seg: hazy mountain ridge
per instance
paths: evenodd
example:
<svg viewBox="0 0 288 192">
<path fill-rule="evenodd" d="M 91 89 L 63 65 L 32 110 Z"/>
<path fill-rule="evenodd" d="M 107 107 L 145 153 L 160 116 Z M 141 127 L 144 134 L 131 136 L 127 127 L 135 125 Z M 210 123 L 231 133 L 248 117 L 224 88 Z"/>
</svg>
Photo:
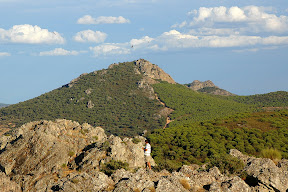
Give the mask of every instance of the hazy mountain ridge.
<svg viewBox="0 0 288 192">
<path fill-rule="evenodd" d="M 9 104 L 0 103 L 0 108 L 9 106 Z"/>
</svg>

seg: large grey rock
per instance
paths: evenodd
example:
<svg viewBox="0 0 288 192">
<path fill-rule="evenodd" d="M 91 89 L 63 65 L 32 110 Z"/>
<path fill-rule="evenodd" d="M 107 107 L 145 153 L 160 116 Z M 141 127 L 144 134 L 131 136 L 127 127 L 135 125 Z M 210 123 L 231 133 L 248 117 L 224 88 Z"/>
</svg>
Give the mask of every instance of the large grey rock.
<svg viewBox="0 0 288 192">
<path fill-rule="evenodd" d="M 236 176 L 232 176 L 231 178 L 228 178 L 220 182 L 213 182 L 209 187 L 209 191 L 214 192 L 237 192 L 251 192 L 251 188 L 240 178 Z"/>
<path fill-rule="evenodd" d="M 288 172 L 285 168 L 285 163 L 283 163 L 287 161 L 283 161 L 282 166 L 282 168 L 277 167 L 274 162 L 270 159 L 264 158 L 259 158 L 251 157 L 244 155 L 240 152 L 234 149 L 230 151 L 230 154 L 238 158 L 244 162 L 245 164 L 244 170 L 248 175 L 246 182 L 256 188 L 261 184 L 263 187 L 269 190 L 280 191 L 284 191 L 288 190 Z"/>
<path fill-rule="evenodd" d="M 58 174 L 63 168 L 65 166 L 75 158 L 76 154 L 88 145 L 95 142 L 101 142 L 107 138 L 102 128 L 93 127 L 87 124 L 80 125 L 80 124 L 72 121 L 64 120 L 57 120 L 55 121 L 38 121 L 25 124 L 15 131 L 9 142 L 0 154 L 0 164 L 3 171 L 15 181 L 18 183 L 22 183 L 21 186 L 32 186 L 40 180 L 46 177 L 42 177 L 49 175 L 48 179 L 54 174 Z"/>
<path fill-rule="evenodd" d="M 147 77 L 150 78 L 150 83 L 148 79 L 145 80 L 151 84 L 153 84 L 153 78 L 155 81 L 155 79 L 159 80 L 166 81 L 169 83 L 175 84 L 176 83 L 172 78 L 171 76 L 164 72 L 161 68 L 156 65 L 153 64 L 148 61 L 143 59 L 139 59 L 134 62 L 137 69 L 139 71 Z"/>
</svg>

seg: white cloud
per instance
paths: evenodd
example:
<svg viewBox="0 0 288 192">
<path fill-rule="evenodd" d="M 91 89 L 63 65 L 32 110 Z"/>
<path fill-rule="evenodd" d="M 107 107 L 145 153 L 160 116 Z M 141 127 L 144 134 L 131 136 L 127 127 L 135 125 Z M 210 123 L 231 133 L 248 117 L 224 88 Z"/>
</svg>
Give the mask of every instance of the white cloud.
<svg viewBox="0 0 288 192">
<path fill-rule="evenodd" d="M 75 51 L 69 51 L 62 48 L 55 48 L 54 50 L 41 52 L 40 53 L 39 55 L 42 56 L 65 56 L 74 55 L 74 56 L 79 54 L 79 52 Z"/>
<path fill-rule="evenodd" d="M 211 35 L 221 35 L 219 36 L 228 35 L 239 35 L 240 33 L 240 32 L 234 29 L 228 28 L 208 28 L 202 27 L 204 28 L 192 29 L 189 31 L 189 34 L 198 35 L 204 35 L 202 36 Z"/>
<path fill-rule="evenodd" d="M 135 49 L 139 48 L 143 48 L 144 46 L 147 47 L 151 44 L 149 43 L 154 40 L 154 39 L 148 36 L 145 36 L 140 39 L 132 39 L 130 42 L 131 46 Z"/>
<path fill-rule="evenodd" d="M 9 56 L 11 56 L 11 54 L 7 52 L 0 52 L 0 57 Z"/>
<path fill-rule="evenodd" d="M 194 10 L 188 13 L 188 15 L 195 15 L 190 23 L 190 27 L 196 26 L 205 27 L 223 26 L 223 23 L 226 23 L 226 27 L 228 26 L 232 27 L 237 28 L 242 25 L 242 29 L 245 28 L 245 31 L 252 32 L 272 32 L 281 33 L 288 32 L 288 17 L 284 15 L 278 16 L 274 14 L 267 13 L 265 8 L 261 7 L 253 6 L 247 6 L 243 8 L 236 7 L 227 8 L 222 6 L 220 7 L 214 7 L 210 8 L 202 7 L 198 10 Z M 179 25 L 174 25 L 177 27 L 182 27 Z"/>
<path fill-rule="evenodd" d="M 77 33 L 74 37 L 74 40 L 80 42 L 91 42 L 100 43 L 104 42 L 107 37 L 107 34 L 103 32 L 99 31 L 85 30 L 86 31 L 81 31 Z"/>
<path fill-rule="evenodd" d="M 34 26 L 26 24 L 22 25 L 14 25 L 11 29 L 7 30 L 0 28 L 0 41 L 16 43 L 40 44 L 63 44 L 65 41 L 63 37 L 57 32 L 50 32 L 46 29 L 43 29 L 36 25 Z"/>
<path fill-rule="evenodd" d="M 80 24 L 118 24 L 129 23 L 131 22 L 127 19 L 121 16 L 117 17 L 109 16 L 102 16 L 95 18 L 89 15 L 86 15 L 78 19 L 77 23 Z"/>
<path fill-rule="evenodd" d="M 288 43 L 288 36 L 279 37 L 277 36 L 268 36 L 268 37 L 240 35 L 226 35 L 222 36 L 216 35 L 210 35 L 200 36 L 182 33 L 176 30 L 170 30 L 172 31 L 162 33 L 161 35 L 153 39 L 152 44 L 147 48 L 160 50 L 164 51 L 174 49 L 198 48 L 204 47 L 208 48 L 241 47 L 257 46 L 261 46 L 287 45 Z M 142 46 L 145 44 L 139 44 Z"/>
<path fill-rule="evenodd" d="M 93 52 L 95 57 L 102 55 L 106 56 L 107 55 L 117 55 L 126 54 L 130 54 L 130 49 L 126 48 L 127 46 L 128 45 L 114 44 L 105 44 L 97 46 L 88 48 Z"/>
<path fill-rule="evenodd" d="M 249 52 L 255 52 L 259 51 L 259 48 L 253 48 L 249 49 L 242 49 L 238 50 L 234 50 L 232 51 L 238 53 Z"/>
</svg>

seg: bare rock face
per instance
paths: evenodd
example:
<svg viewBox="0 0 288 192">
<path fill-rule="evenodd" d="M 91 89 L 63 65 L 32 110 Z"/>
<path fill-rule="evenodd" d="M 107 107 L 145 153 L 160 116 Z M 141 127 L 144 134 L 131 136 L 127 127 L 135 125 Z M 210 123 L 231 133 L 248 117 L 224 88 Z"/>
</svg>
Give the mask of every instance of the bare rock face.
<svg viewBox="0 0 288 192">
<path fill-rule="evenodd" d="M 277 167 L 273 161 L 269 159 L 265 158 L 259 158 L 251 157 L 244 155 L 240 152 L 235 149 L 231 149 L 230 154 L 238 158 L 243 161 L 246 165 L 245 164 L 244 170 L 248 175 L 246 182 L 251 185 L 254 191 L 259 191 L 257 190 L 264 191 L 287 191 L 288 189 L 288 171 L 286 167 L 284 162 L 288 161 L 287 160 L 283 160 L 281 161 L 283 165 L 282 167 Z"/>
<path fill-rule="evenodd" d="M 0 172 L 0 187 L 1 191 L 8 192 L 21 192 L 21 188 L 20 185 L 19 185 L 15 182 L 14 181 L 10 181 L 10 178 L 6 176 L 3 172 Z"/>
<path fill-rule="evenodd" d="M 198 80 L 196 80 L 191 83 L 186 85 L 189 88 L 195 91 L 208 93 L 210 94 L 217 95 L 230 96 L 235 95 L 223 89 L 221 89 L 215 85 L 212 81 L 209 80 L 202 82 Z"/>
<path fill-rule="evenodd" d="M 151 63 L 150 62 L 143 59 L 140 59 L 135 61 L 135 65 L 139 71 L 145 75 L 146 76 L 150 78 L 150 84 L 153 84 L 153 79 L 158 79 L 164 81 L 168 81 L 166 82 L 174 84 L 176 83 L 172 78 L 171 76 L 166 73 L 159 67 L 158 66 Z"/>
<path fill-rule="evenodd" d="M 91 109 L 92 107 L 93 109 L 94 105 L 92 101 L 90 99 L 87 104 L 87 108 Z"/>
<path fill-rule="evenodd" d="M 68 120 L 59 120 L 52 121 L 38 121 L 25 124 L 19 128 L 12 132 L 11 136 L 2 136 L 0 140 L 1 144 L 0 159 L 0 171 L 3 172 L 0 178 L 10 180 L 18 184 L 25 191 L 43 191 L 61 189 L 65 191 L 79 191 L 87 189 L 94 191 L 105 190 L 115 185 L 113 180 L 100 171 L 101 164 L 114 160 L 122 161 L 128 163 L 131 169 L 145 166 L 143 149 L 145 138 L 139 136 L 136 143 L 132 138 L 126 138 L 122 139 L 113 135 L 108 138 L 102 128 L 98 127 L 93 127 L 87 123 L 81 124 Z"/>
<path fill-rule="evenodd" d="M 219 87 L 215 86 L 213 82 L 209 80 L 202 82 L 198 80 L 194 80 L 191 84 L 188 85 L 189 89 L 190 87 L 191 89 L 196 91 L 205 87 L 213 87 L 217 88 Z"/>
<path fill-rule="evenodd" d="M 0 159 L 1 170 L 4 172 L 16 182 L 20 184 L 23 189 L 28 190 L 32 184 L 44 179 L 49 180 L 54 177 L 53 174 L 59 174 L 63 171 L 63 167 L 65 167 L 75 158 L 76 154 L 89 144 L 96 142 L 101 142 L 107 138 L 102 128 L 95 128 L 87 124 L 80 125 L 80 124 L 72 121 L 64 120 L 56 120 L 55 122 L 49 121 L 38 121 L 25 124 L 15 131 L 9 142 L 7 142 L 5 148 L 1 150 Z"/>
</svg>

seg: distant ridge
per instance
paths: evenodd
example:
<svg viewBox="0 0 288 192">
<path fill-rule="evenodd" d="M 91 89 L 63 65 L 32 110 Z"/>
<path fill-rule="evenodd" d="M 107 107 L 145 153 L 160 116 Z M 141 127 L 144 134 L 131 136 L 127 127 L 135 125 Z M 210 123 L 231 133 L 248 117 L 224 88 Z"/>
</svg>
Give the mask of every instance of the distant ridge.
<svg viewBox="0 0 288 192">
<path fill-rule="evenodd" d="M 9 106 L 9 104 L 0 103 L 0 108 Z"/>
<path fill-rule="evenodd" d="M 185 85 L 191 89 L 198 92 L 202 92 L 211 94 L 216 95 L 229 96 L 236 95 L 234 94 L 229 92 L 216 86 L 211 80 L 209 80 L 202 82 L 198 80 L 194 80 L 192 83 L 186 84 Z"/>
</svg>

